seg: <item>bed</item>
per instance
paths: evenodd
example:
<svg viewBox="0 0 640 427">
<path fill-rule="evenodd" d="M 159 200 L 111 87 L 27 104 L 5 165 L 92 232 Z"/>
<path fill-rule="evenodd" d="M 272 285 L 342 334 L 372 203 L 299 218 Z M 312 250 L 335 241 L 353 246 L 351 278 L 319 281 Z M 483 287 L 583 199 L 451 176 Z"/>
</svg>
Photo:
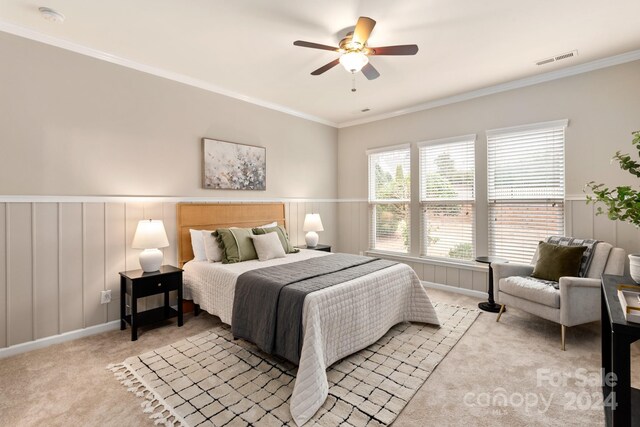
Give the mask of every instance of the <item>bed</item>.
<svg viewBox="0 0 640 427">
<path fill-rule="evenodd" d="M 290 404 L 291 415 L 298 425 L 302 425 L 312 417 L 328 396 L 326 368 L 337 361 L 374 343 L 394 325 L 404 321 L 439 324 L 434 308 L 414 271 L 405 264 L 395 264 L 386 268 L 308 294 L 303 303 L 301 332 L 303 337 L 297 376 Z M 201 229 L 212 230 L 234 226 L 241 227 L 253 227 L 273 221 L 286 227 L 284 203 L 229 204 L 198 204 L 184 203 L 178 205 L 179 260 L 184 270 L 184 295 L 208 313 L 218 316 L 223 322 L 231 326 L 236 282 L 241 274 L 263 268 L 334 256 L 325 252 L 306 250 L 268 261 L 251 260 L 233 264 L 211 263 L 204 261 L 193 261 L 189 229 Z"/>
</svg>

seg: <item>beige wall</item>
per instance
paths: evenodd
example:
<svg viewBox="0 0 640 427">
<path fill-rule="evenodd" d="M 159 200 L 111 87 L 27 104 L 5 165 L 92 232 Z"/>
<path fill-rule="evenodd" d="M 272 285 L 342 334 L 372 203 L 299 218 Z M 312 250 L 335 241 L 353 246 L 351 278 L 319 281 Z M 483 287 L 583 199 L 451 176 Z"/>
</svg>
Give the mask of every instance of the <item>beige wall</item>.
<svg viewBox="0 0 640 427">
<path fill-rule="evenodd" d="M 337 129 L 192 87 L 0 32 L 0 148 L 0 195 L 20 194 L 39 195 L 132 195 L 264 198 L 335 198 L 337 194 Z M 206 137 L 267 147 L 267 192 L 214 191 L 201 188 L 201 137 Z"/>
<path fill-rule="evenodd" d="M 197 197 L 249 200 L 303 198 L 307 201 L 286 201 L 289 230 L 294 243 L 303 243 L 302 221 L 306 212 L 321 212 L 326 231 L 321 234 L 321 241 L 353 254 L 367 249 L 367 181 L 365 149 L 374 147 L 474 133 L 478 133 L 477 159 L 485 158 L 484 130 L 488 129 L 565 118 L 570 120 L 567 136 L 567 194 L 580 194 L 583 183 L 592 179 L 613 183 L 634 183 L 607 161 L 617 149 L 630 149 L 630 132 L 639 127 L 640 62 L 633 63 L 396 118 L 340 130 L 34 42 L 0 33 L 0 173 L 0 196 L 27 195 L 80 196 L 72 202 L 44 203 L 37 198 L 0 204 L 0 348 L 118 319 L 118 270 L 138 268 L 137 253 L 129 247 L 137 220 L 151 216 L 164 219 L 172 245 L 165 252 L 165 261 L 175 262 L 175 201 L 154 202 L 109 199 L 117 195 Z M 203 136 L 267 147 L 267 192 L 214 191 L 201 189 L 201 140 Z M 567 203 L 567 233 L 607 240 L 631 250 L 640 250 L 640 237 L 634 229 L 593 216 L 593 210 L 581 201 Z M 408 260 L 423 280 L 479 291 L 486 290 L 486 274 L 482 267 L 462 267 Z M 480 160 L 478 164 L 478 254 L 486 248 L 486 167 Z M 98 293 L 104 289 L 114 290 L 114 302 L 100 306 Z M 339 197 L 358 201 L 327 201 Z M 86 196 L 106 196 L 98 202 Z"/>
<path fill-rule="evenodd" d="M 603 217 L 595 217 L 592 206 L 581 200 L 583 185 L 592 180 L 612 185 L 631 184 L 637 186 L 637 180 L 610 163 L 610 159 L 617 150 L 631 152 L 631 132 L 640 129 L 640 99 L 637 92 L 640 87 L 640 61 L 626 64 L 532 86 L 384 120 L 339 130 L 338 194 L 341 199 L 367 200 L 367 164 L 366 149 L 409 142 L 416 142 L 477 133 L 476 157 L 477 211 L 476 222 L 476 254 L 487 254 L 486 130 L 560 119 L 570 119 L 566 134 L 566 194 L 571 199 L 566 208 L 566 233 L 583 237 L 596 237 L 621 246 L 629 251 L 640 251 L 640 233 L 626 224 L 616 224 Z M 352 202 L 355 207 L 340 208 L 340 249 L 356 253 L 367 249 L 367 203 Z M 419 230 L 419 209 L 412 210 L 412 247 L 414 256 L 418 254 Z M 454 279 L 450 282 L 469 289 L 478 289 L 467 275 L 467 280 Z M 413 179 L 417 180 L 417 147 L 412 147 Z M 437 283 L 449 283 L 445 274 L 433 278 Z M 358 236 L 354 236 L 354 230 L 362 230 Z M 413 198 L 418 197 L 417 191 L 413 191 Z"/>
<path fill-rule="evenodd" d="M 477 159 L 486 159 L 485 130 L 567 118 L 571 121 L 566 132 L 566 194 L 571 195 L 582 194 L 583 185 L 591 180 L 615 183 L 638 183 L 608 161 L 617 150 L 631 150 L 631 132 L 640 129 L 640 99 L 637 94 L 640 83 L 640 60 L 630 63 L 536 85 L 371 123 L 339 129 L 339 160 L 338 177 L 340 198 L 367 198 L 367 174 L 366 149 L 409 142 L 423 141 L 475 133 L 478 137 Z M 486 194 L 486 182 L 478 180 L 478 201 Z M 476 165 L 479 177 L 487 174 L 479 160 Z"/>
<path fill-rule="evenodd" d="M 320 233 L 321 243 L 337 244 L 337 188 L 337 130 L 320 124 L 0 32 L 0 255 L 0 348 L 108 322 L 119 318 L 119 271 L 139 268 L 137 251 L 130 248 L 137 221 L 150 217 L 164 220 L 171 245 L 165 250 L 165 262 L 176 264 L 175 201 L 149 202 L 139 198 L 114 198 L 110 196 L 174 196 L 178 199 L 201 198 L 251 201 L 284 199 L 289 232 L 294 244 L 304 244 L 302 224 L 306 212 L 320 212 L 326 231 Z M 201 137 L 207 137 L 267 147 L 267 192 L 215 191 L 201 189 Z M 112 289 L 113 302 L 100 305 L 100 290 Z M 44 202 L 40 195 L 52 196 L 53 202 Z M 22 195 L 19 202 L 12 201 L 11 195 Z M 151 297 L 146 304 L 155 305 L 158 301 Z"/>
</svg>

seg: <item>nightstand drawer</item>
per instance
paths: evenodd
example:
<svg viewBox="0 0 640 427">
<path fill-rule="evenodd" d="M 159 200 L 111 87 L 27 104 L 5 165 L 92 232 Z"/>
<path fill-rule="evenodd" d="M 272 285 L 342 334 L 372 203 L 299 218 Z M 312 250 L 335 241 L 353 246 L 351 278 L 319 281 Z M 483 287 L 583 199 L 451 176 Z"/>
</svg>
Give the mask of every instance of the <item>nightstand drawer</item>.
<svg viewBox="0 0 640 427">
<path fill-rule="evenodd" d="M 176 290 L 182 285 L 182 274 L 180 272 L 175 274 L 165 274 L 161 276 L 137 279 L 133 282 L 131 281 L 127 281 L 127 292 L 138 297 L 143 297 Z M 132 285 L 134 289 L 130 289 Z"/>
<path fill-rule="evenodd" d="M 183 326 L 182 295 L 182 276 L 183 270 L 169 265 L 163 265 L 157 272 L 145 272 L 140 269 L 120 272 L 120 287 L 121 291 L 120 306 L 121 322 L 120 329 L 125 331 L 127 323 L 131 325 L 131 341 L 137 340 L 139 326 L 178 316 L 178 327 Z M 164 294 L 164 306 L 144 311 L 138 312 L 138 299 L 149 296 Z M 171 307 L 169 293 L 177 290 L 177 311 Z M 126 314 L 127 295 L 130 301 L 131 315 Z"/>
</svg>

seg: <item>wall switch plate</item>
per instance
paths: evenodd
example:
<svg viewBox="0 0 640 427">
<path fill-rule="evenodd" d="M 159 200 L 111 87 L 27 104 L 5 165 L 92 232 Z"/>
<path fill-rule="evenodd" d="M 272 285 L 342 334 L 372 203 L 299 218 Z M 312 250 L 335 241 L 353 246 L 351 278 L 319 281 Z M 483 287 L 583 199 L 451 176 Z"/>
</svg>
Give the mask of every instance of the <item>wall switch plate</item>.
<svg viewBox="0 0 640 427">
<path fill-rule="evenodd" d="M 101 304 L 106 304 L 111 302 L 112 298 L 111 294 L 111 290 L 103 290 L 105 291 L 101 291 L 101 293 L 100 300 Z"/>
</svg>

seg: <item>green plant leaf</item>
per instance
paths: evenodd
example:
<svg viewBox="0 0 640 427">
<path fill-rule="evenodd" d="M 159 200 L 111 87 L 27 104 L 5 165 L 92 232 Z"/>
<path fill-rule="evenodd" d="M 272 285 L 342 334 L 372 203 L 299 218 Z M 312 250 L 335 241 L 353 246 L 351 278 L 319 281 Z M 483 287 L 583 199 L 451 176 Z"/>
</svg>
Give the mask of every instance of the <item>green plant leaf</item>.
<svg viewBox="0 0 640 427">
<path fill-rule="evenodd" d="M 602 184 L 591 181 L 584 185 L 583 191 L 586 193 L 588 188 L 594 195 L 587 195 L 586 200 L 587 204 L 591 203 L 605 205 L 607 217 L 612 220 L 618 220 L 628 222 L 640 228 L 640 194 L 637 189 L 630 186 L 619 186 L 611 189 Z M 627 171 L 636 177 L 640 177 L 640 163 L 632 159 L 629 154 L 622 154 L 619 150 L 612 159 L 618 162 L 620 168 Z M 632 144 L 636 149 L 640 158 L 640 131 L 632 132 L 633 138 Z M 596 215 L 600 215 L 605 213 L 601 205 L 596 208 Z"/>
</svg>

